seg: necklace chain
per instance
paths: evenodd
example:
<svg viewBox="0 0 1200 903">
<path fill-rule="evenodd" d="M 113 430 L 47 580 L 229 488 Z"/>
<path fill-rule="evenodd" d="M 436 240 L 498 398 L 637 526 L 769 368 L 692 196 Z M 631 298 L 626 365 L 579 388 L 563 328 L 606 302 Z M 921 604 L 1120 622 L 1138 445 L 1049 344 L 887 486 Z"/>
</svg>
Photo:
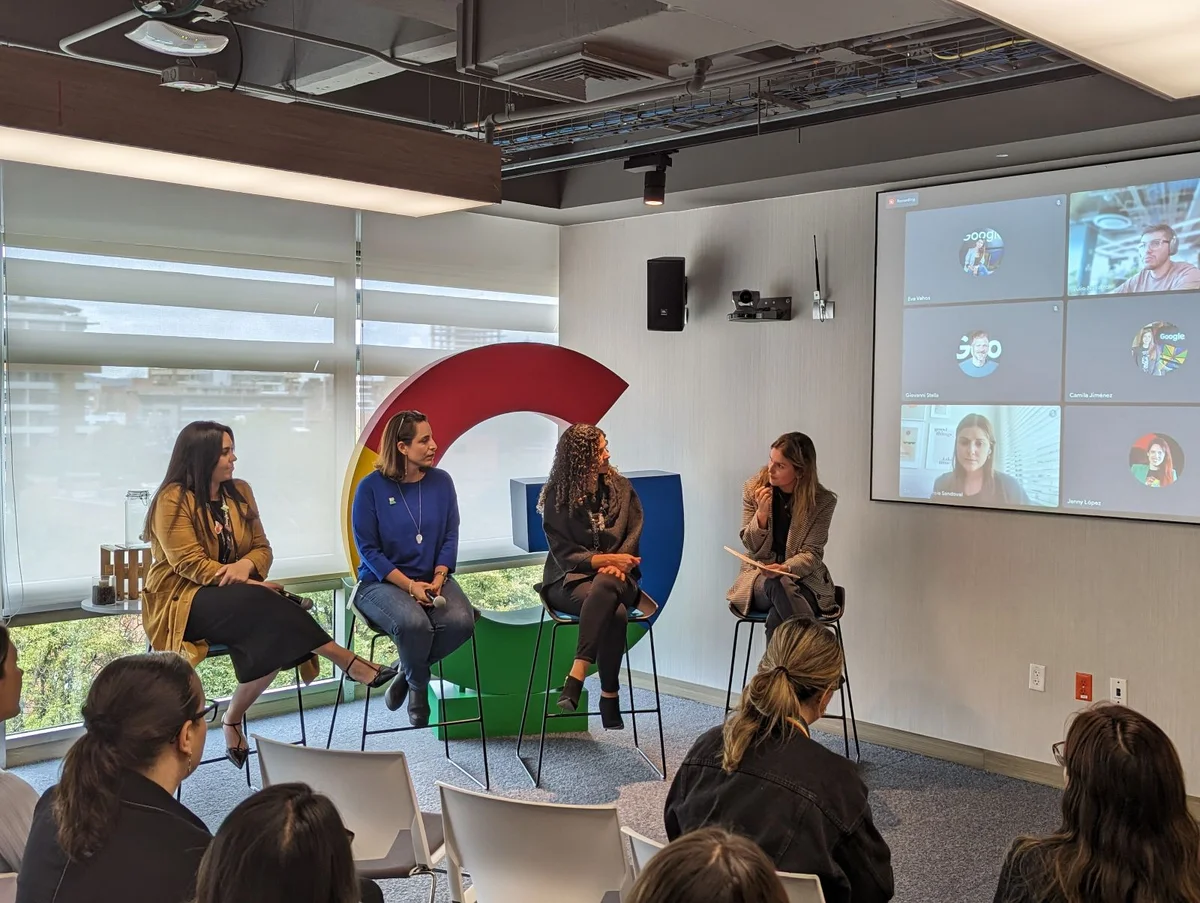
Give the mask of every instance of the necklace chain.
<svg viewBox="0 0 1200 903">
<path fill-rule="evenodd" d="M 396 480 L 399 493 L 402 501 L 416 529 L 416 535 L 417 543 L 421 544 L 423 540 L 422 530 L 423 516 L 423 501 L 421 483 L 423 481 L 418 481 L 418 515 L 414 518 L 404 492 L 402 482 Z"/>
</svg>

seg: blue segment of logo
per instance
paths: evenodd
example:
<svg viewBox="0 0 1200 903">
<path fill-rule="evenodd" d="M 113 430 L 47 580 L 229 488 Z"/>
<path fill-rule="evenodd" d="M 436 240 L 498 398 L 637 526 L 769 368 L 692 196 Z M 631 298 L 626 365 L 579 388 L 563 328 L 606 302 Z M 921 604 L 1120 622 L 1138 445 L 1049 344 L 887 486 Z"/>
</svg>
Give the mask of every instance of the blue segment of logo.
<svg viewBox="0 0 1200 903">
<path fill-rule="evenodd" d="M 631 482 L 641 501 L 644 515 L 644 525 L 640 545 L 642 579 L 641 587 L 659 606 L 657 617 L 665 607 L 678 575 L 682 558 L 684 538 L 684 510 L 681 475 L 658 471 L 636 471 L 623 474 Z M 538 497 L 545 482 L 545 478 L 511 479 L 513 543 L 527 552 L 548 551 L 541 518 L 536 509 Z"/>
</svg>

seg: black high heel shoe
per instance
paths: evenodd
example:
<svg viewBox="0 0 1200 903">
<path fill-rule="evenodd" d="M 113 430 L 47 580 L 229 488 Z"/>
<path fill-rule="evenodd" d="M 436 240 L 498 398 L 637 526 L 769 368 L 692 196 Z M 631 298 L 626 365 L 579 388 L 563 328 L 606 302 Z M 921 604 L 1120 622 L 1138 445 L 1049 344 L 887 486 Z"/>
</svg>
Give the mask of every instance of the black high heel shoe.
<svg viewBox="0 0 1200 903">
<path fill-rule="evenodd" d="M 599 701 L 599 709 L 602 725 L 607 730 L 623 730 L 625 726 L 620 710 L 620 698 L 601 695 Z"/>
<path fill-rule="evenodd" d="M 363 683 L 371 689 L 377 689 L 381 688 L 390 682 L 396 677 L 398 672 L 396 668 L 389 666 L 379 666 L 362 659 L 355 654 L 345 670 L 346 677 L 354 683 Z M 374 668 L 376 676 L 369 682 L 359 681 L 349 673 L 356 662 L 360 662 L 369 667 Z"/>
<path fill-rule="evenodd" d="M 557 702 L 557 706 L 563 713 L 574 713 L 577 709 L 584 686 L 582 681 L 568 675 Z"/>
<path fill-rule="evenodd" d="M 226 747 L 226 758 L 241 771 L 245 766 L 250 754 L 250 750 L 248 746 Z M 230 724 L 222 718 L 222 724 L 224 727 L 231 728 L 238 732 L 239 737 L 243 740 L 245 739 L 242 733 L 242 728 L 240 723 Z"/>
</svg>

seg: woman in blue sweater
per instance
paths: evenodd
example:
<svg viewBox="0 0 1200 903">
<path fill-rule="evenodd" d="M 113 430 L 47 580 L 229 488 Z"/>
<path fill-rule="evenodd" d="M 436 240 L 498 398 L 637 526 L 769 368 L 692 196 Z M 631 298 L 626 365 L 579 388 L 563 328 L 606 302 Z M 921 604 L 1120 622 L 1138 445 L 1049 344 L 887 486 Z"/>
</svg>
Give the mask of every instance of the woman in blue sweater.
<svg viewBox="0 0 1200 903">
<path fill-rule="evenodd" d="M 459 513 L 454 483 L 447 472 L 433 467 L 437 448 L 428 419 L 418 411 L 402 411 L 391 418 L 385 429 L 376 470 L 357 485 L 352 511 L 352 529 L 360 559 L 357 607 L 371 624 L 390 636 L 399 650 L 401 670 L 384 695 L 387 708 L 397 711 L 407 695 L 408 717 L 413 726 L 424 727 L 429 723 L 430 710 L 427 693 L 432 664 L 449 655 L 470 637 L 474 628 L 474 612 L 466 596 L 451 576 L 455 568 L 458 548 Z"/>
</svg>

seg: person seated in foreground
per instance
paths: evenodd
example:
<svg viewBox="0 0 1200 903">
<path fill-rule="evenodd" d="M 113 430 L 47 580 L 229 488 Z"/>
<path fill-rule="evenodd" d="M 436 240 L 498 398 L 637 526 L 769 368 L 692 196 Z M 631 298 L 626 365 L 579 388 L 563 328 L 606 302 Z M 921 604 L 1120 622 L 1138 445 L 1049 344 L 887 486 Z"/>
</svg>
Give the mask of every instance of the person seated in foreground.
<svg viewBox="0 0 1200 903">
<path fill-rule="evenodd" d="M 84 733 L 66 754 L 59 784 L 47 791 L 38 802 L 18 879 L 17 903 L 186 903 L 192 899 L 197 869 L 212 836 L 203 822 L 173 797 L 180 785 L 200 762 L 215 704 L 208 704 L 200 681 L 189 663 L 176 653 L 160 652 L 119 658 L 100 671 L 82 709 Z"/>
<path fill-rule="evenodd" d="M 1006 858 L 994 899 L 998 903 L 1187 903 L 1200 900 L 1200 829 L 1188 811 L 1185 779 L 1178 753 L 1169 738 L 1154 722 L 1130 708 L 1105 702 L 1080 711 L 1072 721 L 1065 740 L 1054 745 L 1054 755 L 1064 770 L 1066 785 L 1062 798 L 1062 825 L 1047 837 L 1024 837 L 1015 841 Z"/>
<path fill-rule="evenodd" d="M 641 502 L 631 483 L 610 464 L 607 437 L 597 426 L 575 423 L 559 437 L 550 473 L 538 501 L 548 548 L 542 582 L 535 588 L 556 610 L 579 616 L 578 640 L 574 660 L 556 705 L 564 713 L 574 712 L 579 704 L 588 667 L 595 663 L 599 674 L 601 693 L 599 711 L 604 729 L 617 730 L 625 727 L 618 702 L 620 661 L 625 650 L 629 611 L 638 608 L 649 616 L 653 603 L 640 592 L 640 539 L 644 522 Z"/>
<path fill-rule="evenodd" d="M 743 692 L 738 709 L 725 723 L 702 734 L 689 751 L 671 785 L 665 808 L 666 834 L 671 839 L 708 825 L 719 825 L 754 840 L 780 871 L 817 875 L 828 903 L 882 903 L 891 899 L 894 891 L 889 848 L 873 824 L 866 788 L 855 765 L 810 738 L 809 726 L 822 717 L 843 676 L 843 655 L 833 632 L 811 619 L 790 618 L 772 636 L 755 675 Z"/>
<path fill-rule="evenodd" d="M 38 797 L 36 791 L 23 780 L 0 769 L 0 873 L 20 871 L 24 851 Z M 0 723 L 14 717 L 19 711 L 23 672 L 19 666 L 17 649 L 7 628 L 0 624 Z"/>
<path fill-rule="evenodd" d="M 375 883 L 358 879 L 351 849 L 353 835 L 346 829 L 332 801 L 302 783 L 285 783 L 267 787 L 240 803 L 223 822 L 199 867 L 196 903 L 383 903 L 382 891 Z"/>
<path fill-rule="evenodd" d="M 719 828 L 704 828 L 690 833 L 668 844 L 649 861 L 633 887 L 627 903 L 787 903 L 788 897 L 769 859 L 752 841 Z"/>
</svg>

